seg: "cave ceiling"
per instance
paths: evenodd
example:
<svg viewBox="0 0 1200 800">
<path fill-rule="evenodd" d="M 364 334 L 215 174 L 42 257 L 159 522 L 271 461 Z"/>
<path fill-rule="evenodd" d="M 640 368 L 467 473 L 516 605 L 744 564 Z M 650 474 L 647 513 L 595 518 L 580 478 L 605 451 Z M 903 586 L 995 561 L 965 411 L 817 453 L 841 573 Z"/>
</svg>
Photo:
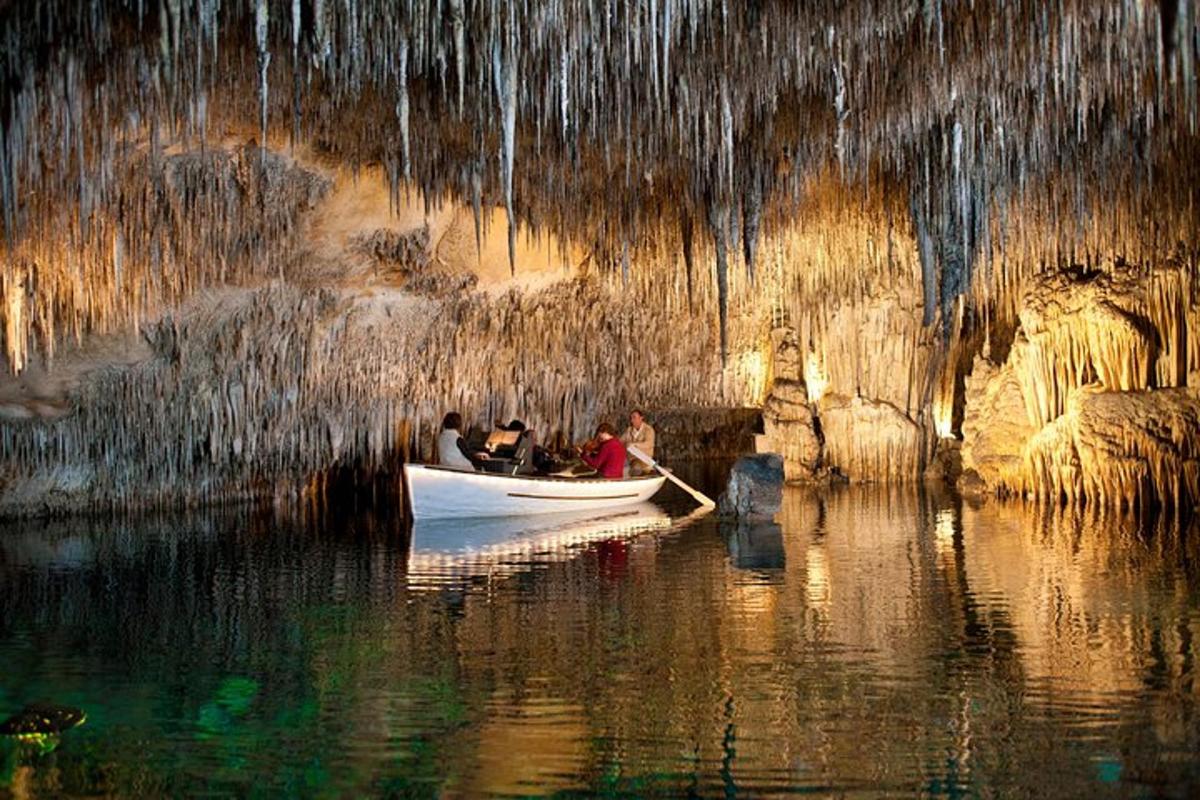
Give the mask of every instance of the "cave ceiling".
<svg viewBox="0 0 1200 800">
<path fill-rule="evenodd" d="M 512 239 L 519 228 L 553 231 L 612 259 L 663 240 L 714 247 L 722 271 L 734 243 L 752 274 L 756 244 L 763 230 L 784 223 L 815 177 L 833 172 L 843 183 L 879 193 L 912 223 L 928 268 L 927 311 L 963 292 L 978 241 L 997 202 L 1034 180 L 1051 180 L 1061 194 L 1120 190 L 1132 175 L 1148 181 L 1170 169 L 1194 170 L 1197 111 L 1196 9 L 1193 0 L 906 0 L 785 2 L 717 0 L 292 0 L 182 0 L 99 2 L 11 0 L 1 5 L 0 210 L 6 243 L 42 232 L 68 207 L 81 219 L 120 196 L 121 163 L 131 154 L 170 148 L 200 151 L 234 135 L 281 150 L 302 146 L 340 165 L 382 167 L 397 193 L 415 188 L 427 202 L 505 208 Z"/>
</svg>

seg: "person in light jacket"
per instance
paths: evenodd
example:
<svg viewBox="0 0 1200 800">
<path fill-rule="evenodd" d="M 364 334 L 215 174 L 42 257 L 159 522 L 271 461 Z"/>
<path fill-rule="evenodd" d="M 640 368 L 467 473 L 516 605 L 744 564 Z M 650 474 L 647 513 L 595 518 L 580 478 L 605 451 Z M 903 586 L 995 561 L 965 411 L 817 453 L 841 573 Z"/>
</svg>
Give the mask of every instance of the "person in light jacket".
<svg viewBox="0 0 1200 800">
<path fill-rule="evenodd" d="M 639 409 L 634 409 L 630 414 L 630 424 L 620 438 L 625 447 L 635 446 L 649 458 L 654 459 L 655 441 L 655 431 L 645 420 L 643 412 Z M 631 453 L 628 458 L 629 466 L 629 473 L 632 477 L 651 473 L 651 468 Z"/>
<path fill-rule="evenodd" d="M 471 454 L 461 434 L 462 418 L 458 412 L 449 412 L 444 417 L 441 431 L 437 439 L 438 459 L 439 465 L 473 472 L 475 468 Z"/>
</svg>

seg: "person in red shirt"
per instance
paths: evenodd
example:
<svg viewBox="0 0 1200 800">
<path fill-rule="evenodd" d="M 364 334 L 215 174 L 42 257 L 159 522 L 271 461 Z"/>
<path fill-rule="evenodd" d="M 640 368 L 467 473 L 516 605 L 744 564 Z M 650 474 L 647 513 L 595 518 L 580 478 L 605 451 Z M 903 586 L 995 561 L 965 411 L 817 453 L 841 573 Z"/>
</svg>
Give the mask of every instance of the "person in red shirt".
<svg viewBox="0 0 1200 800">
<path fill-rule="evenodd" d="M 623 478 L 627 455 L 626 448 L 616 436 L 616 432 L 611 424 L 604 422 L 598 426 L 594 440 L 599 446 L 592 453 L 586 450 L 581 453 L 583 460 L 597 471 L 602 478 Z"/>
</svg>

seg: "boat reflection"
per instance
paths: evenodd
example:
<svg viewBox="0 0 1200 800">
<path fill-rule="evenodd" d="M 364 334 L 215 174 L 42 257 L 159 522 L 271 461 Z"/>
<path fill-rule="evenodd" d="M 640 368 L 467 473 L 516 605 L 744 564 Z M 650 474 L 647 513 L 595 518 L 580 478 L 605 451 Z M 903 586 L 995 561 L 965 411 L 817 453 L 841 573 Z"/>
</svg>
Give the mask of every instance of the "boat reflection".
<svg viewBox="0 0 1200 800">
<path fill-rule="evenodd" d="M 696 515 L 677 521 L 655 503 L 646 502 L 605 511 L 587 511 L 514 517 L 418 520 L 413 523 L 408 563 L 408 583 L 410 587 L 442 587 L 446 584 L 516 572 L 535 564 L 566 560 L 574 556 L 583 546 L 615 539 L 625 539 L 649 531 L 669 529 Z"/>
</svg>

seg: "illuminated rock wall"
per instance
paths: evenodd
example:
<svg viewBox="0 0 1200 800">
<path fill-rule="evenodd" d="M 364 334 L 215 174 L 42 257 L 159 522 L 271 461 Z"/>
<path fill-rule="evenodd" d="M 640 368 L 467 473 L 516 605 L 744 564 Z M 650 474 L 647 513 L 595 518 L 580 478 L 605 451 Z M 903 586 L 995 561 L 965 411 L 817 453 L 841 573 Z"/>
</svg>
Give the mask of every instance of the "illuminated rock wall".
<svg viewBox="0 0 1200 800">
<path fill-rule="evenodd" d="M 428 457 L 443 413 L 458 409 L 470 423 L 489 427 L 495 419 L 523 418 L 545 443 L 585 439 L 603 418 L 621 425 L 630 408 L 673 409 L 662 416 L 663 453 L 681 458 L 747 446 L 754 415 L 723 410 L 760 404 L 765 366 L 754 317 L 730 325 L 732 355 L 723 366 L 713 325 L 683 309 L 673 313 L 615 290 L 608 279 L 554 248 L 523 242 L 518 280 L 494 266 L 494 236 L 484 235 L 477 251 L 472 230 L 453 209 L 431 215 L 388 208 L 388 195 L 367 177 L 334 181 L 294 162 L 278 173 L 280 195 L 319 186 L 319 197 L 288 220 L 286 241 L 256 240 L 282 267 L 273 279 L 245 270 L 238 284 L 196 290 L 180 304 L 149 306 L 135 336 L 85 336 L 83 346 L 61 341 L 50 364 L 34 350 L 27 370 L 0 386 L 0 512 L 17 515 L 78 509 L 218 502 L 316 489 L 330 472 L 348 467 L 361 475 L 395 475 L 401 459 Z M 256 201 L 233 191 L 228 203 Z"/>
<path fill-rule="evenodd" d="M 1181 507 L 1192 507 L 1198 498 L 1200 467 L 1196 456 L 1200 441 L 1200 398 L 1187 379 L 1193 367 L 1192 342 L 1200 332 L 1194 328 L 1195 302 L 1188 273 L 1174 264 L 1141 268 L 1111 263 L 1103 270 L 1072 269 L 1045 273 L 1029 286 L 1019 310 L 1020 326 L 1005 363 L 999 368 L 980 358 L 967 384 L 963 463 L 987 487 L 1001 491 L 1015 491 L 1050 500 L 1138 506 L 1160 503 Z"/>
<path fill-rule="evenodd" d="M 1126 478 L 1059 479 L 1071 457 L 1035 460 L 1026 441 L 1064 417 L 1081 388 L 1147 392 L 1192 385 L 1200 364 L 1194 282 L 1200 246 L 1196 4 L 1068 0 L 1048 10 L 1007 2 L 760 4 L 740 14 L 713 2 L 616 3 L 606 15 L 576 0 L 527 3 L 254 2 L 102 3 L 14 0 L 0 16 L 6 92 L 0 99 L 0 330 L 9 378 L 0 384 L 0 450 L 8 493 L 36 474 L 102 506 L 151 497 L 238 495 L 348 462 L 377 467 L 392 433 L 420 443 L 447 406 L 474 417 L 524 416 L 546 434 L 573 438 L 627 408 L 762 407 L 794 478 L 830 469 L 857 481 L 910 481 L 924 474 L 938 437 L 961 436 L 968 475 L 988 489 L 1109 497 Z M 772 363 L 771 330 L 790 330 L 803 368 L 799 377 Z M 179 443 L 161 448 L 121 431 L 131 417 Z M 294 391 L 297 408 L 240 435 Z M 141 489 L 151 473 L 198 487 Z M 1138 496 L 1188 498 L 1190 490 L 1153 485 Z M 1097 450 L 1143 459 L 1143 444 Z M 1007 417 L 1018 392 L 1028 427 Z M 215 359 L 203 378 L 180 366 Z M 141 398 L 162 395 L 179 401 L 149 408 Z"/>
</svg>

